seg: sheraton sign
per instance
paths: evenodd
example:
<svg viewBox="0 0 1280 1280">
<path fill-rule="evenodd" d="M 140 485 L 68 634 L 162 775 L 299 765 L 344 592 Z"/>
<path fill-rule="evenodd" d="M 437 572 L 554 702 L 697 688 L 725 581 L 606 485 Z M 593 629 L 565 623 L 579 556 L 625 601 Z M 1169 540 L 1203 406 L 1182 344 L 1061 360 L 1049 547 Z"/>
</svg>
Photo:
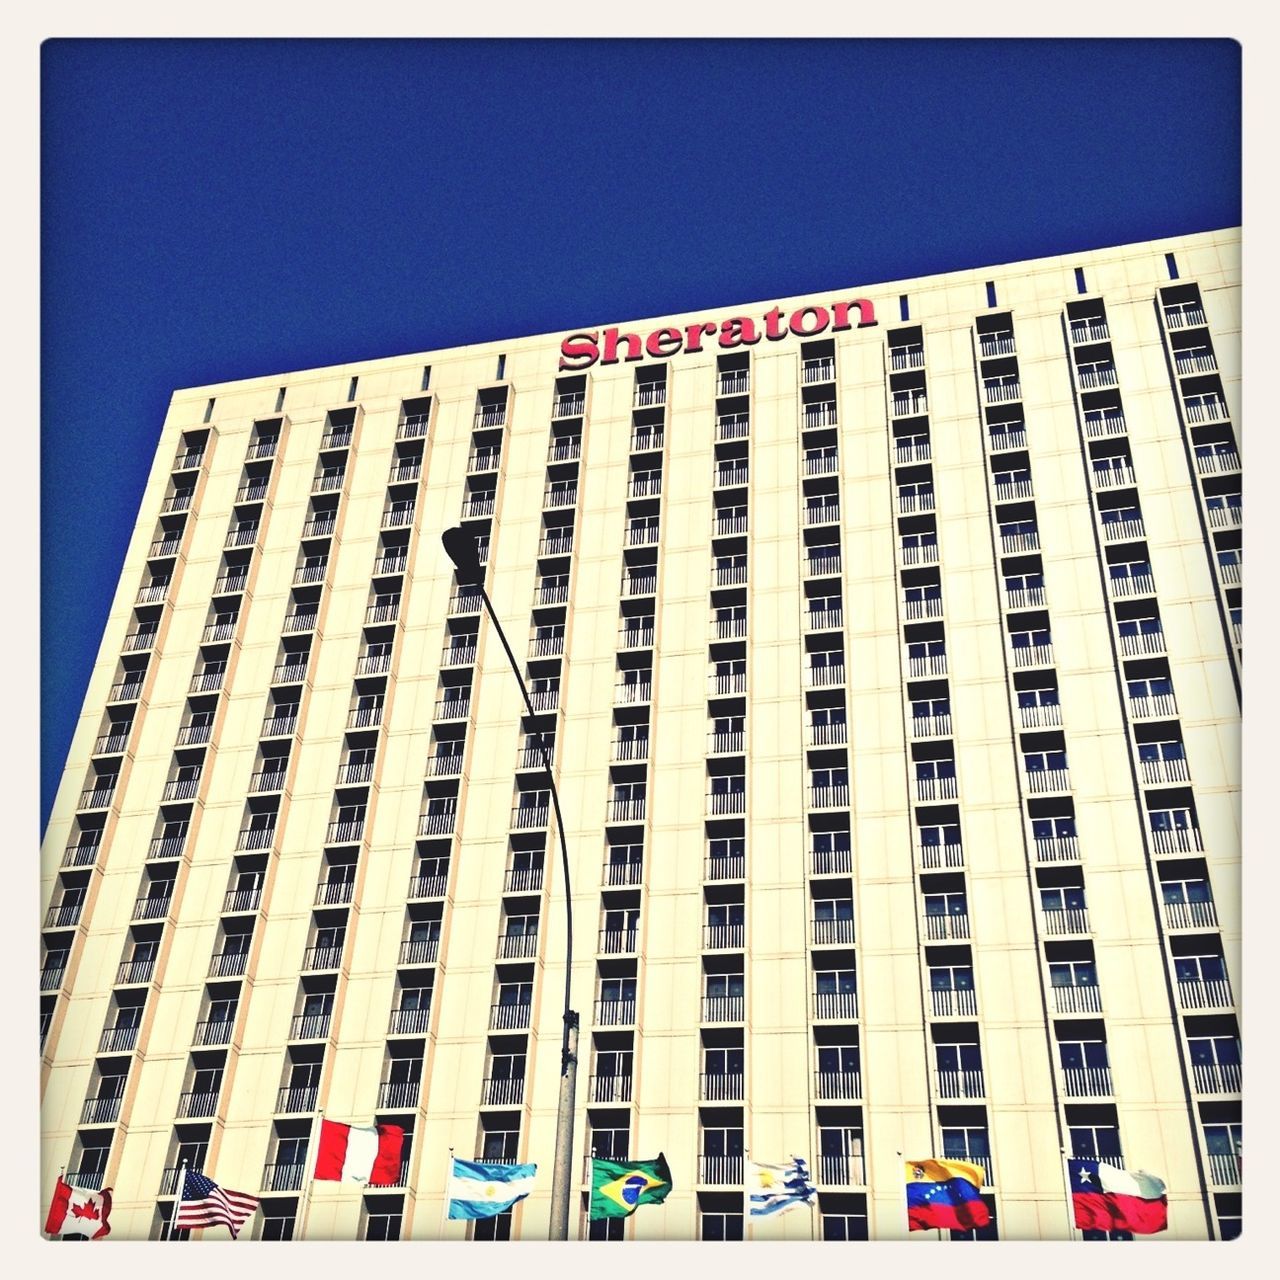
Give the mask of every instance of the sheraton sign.
<svg viewBox="0 0 1280 1280">
<path fill-rule="evenodd" d="M 703 350 L 704 341 L 724 349 L 755 345 L 762 338 L 773 343 L 790 335 L 809 338 L 828 331 L 835 333 L 878 324 L 871 300 L 861 298 L 850 301 L 832 303 L 830 309 L 822 306 L 803 306 L 785 317 L 782 308 L 776 305 L 760 319 L 736 315 L 720 321 L 696 322 L 683 327 L 665 326 L 654 330 L 643 339 L 639 334 L 620 331 L 617 327 L 573 334 L 562 340 L 559 370 L 583 370 L 598 362 L 602 365 L 639 361 L 647 357 L 661 358 Z"/>
</svg>

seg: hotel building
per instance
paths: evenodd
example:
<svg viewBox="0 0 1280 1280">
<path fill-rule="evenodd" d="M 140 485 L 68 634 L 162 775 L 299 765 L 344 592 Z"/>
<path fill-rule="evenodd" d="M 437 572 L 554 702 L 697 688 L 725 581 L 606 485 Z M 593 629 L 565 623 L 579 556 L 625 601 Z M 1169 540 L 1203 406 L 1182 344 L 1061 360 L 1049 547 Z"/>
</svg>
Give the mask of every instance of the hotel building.
<svg viewBox="0 0 1280 1280">
<path fill-rule="evenodd" d="M 572 868 L 573 1004 L 581 1018 L 571 1238 L 904 1240 L 904 1158 L 953 1157 L 982 1165 L 993 1226 L 955 1237 L 1070 1238 L 1064 1156 L 1094 1156 L 1167 1182 L 1170 1239 L 1227 1239 L 1241 1231 L 1239 1054 L 1241 554 L 1239 231 L 1227 230 L 830 293 L 193 388 L 173 396 L 44 843 L 41 996 L 43 1180 L 114 1189 L 113 1239 L 167 1238 L 180 1162 L 263 1199 L 250 1233 L 266 1239 L 546 1239 L 559 1080 L 566 892 L 539 735 L 550 745 Z M 405 1128 L 404 1164 L 393 1188 L 310 1181 L 319 1113 L 330 1120 Z M 443 1218 L 448 1156 L 539 1164 L 537 1190 L 507 1215 L 471 1224 Z M 668 1158 L 675 1186 L 664 1205 L 588 1224 L 588 1156 Z M 743 1226 L 743 1159 L 781 1162 L 805 1156 L 819 1193 L 815 1208 Z M 457 523 L 475 534 L 492 599 L 532 695 L 530 716 L 477 592 L 458 584 L 439 537 Z"/>
</svg>

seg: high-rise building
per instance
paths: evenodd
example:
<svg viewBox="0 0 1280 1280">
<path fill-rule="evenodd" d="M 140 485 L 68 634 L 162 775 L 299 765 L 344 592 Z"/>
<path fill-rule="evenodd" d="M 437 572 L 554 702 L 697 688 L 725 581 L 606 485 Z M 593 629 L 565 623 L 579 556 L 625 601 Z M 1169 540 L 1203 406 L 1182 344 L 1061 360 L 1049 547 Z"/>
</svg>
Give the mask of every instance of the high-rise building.
<svg viewBox="0 0 1280 1280">
<path fill-rule="evenodd" d="M 1240 1232 L 1239 877 L 1240 504 L 1238 231 L 1228 230 L 714 311 L 238 381 L 174 394 L 46 837 L 41 985 L 44 1169 L 83 1187 L 112 1186 L 114 1238 L 166 1238 L 180 1162 L 263 1199 L 252 1234 L 289 1238 L 546 1238 L 560 1061 L 566 891 L 540 737 L 550 748 L 572 866 L 573 999 L 581 1024 L 571 1236 L 721 1240 L 744 1234 L 743 1161 L 809 1160 L 817 1206 L 744 1227 L 753 1238 L 848 1240 L 905 1238 L 904 1159 L 959 1158 L 983 1167 L 993 1237 L 1068 1238 L 1067 1156 L 1151 1171 L 1168 1184 L 1169 1237 L 1224 1239 Z M 395 1187 L 311 1182 L 319 1113 L 329 1120 L 404 1127 L 404 1158 Z M 538 1164 L 535 1192 L 508 1214 L 470 1224 L 443 1218 L 448 1154 Z M 668 1159 L 675 1189 L 628 1219 L 586 1221 L 588 1155 Z M 534 705 L 528 715 L 496 631 L 441 549 L 443 529 L 469 529 Z"/>
</svg>

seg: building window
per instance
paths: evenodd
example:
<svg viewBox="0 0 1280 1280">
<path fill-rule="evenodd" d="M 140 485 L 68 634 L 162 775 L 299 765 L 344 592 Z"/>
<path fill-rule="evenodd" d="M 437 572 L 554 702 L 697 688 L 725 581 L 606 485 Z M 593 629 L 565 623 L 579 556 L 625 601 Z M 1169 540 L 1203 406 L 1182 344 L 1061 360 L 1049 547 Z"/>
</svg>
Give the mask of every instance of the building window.
<svg viewBox="0 0 1280 1280">
<path fill-rule="evenodd" d="M 285 1200 L 263 1199 L 260 1206 L 262 1217 L 260 1240 L 292 1240 L 296 1222 L 297 1202 L 293 1200 Z"/>
<path fill-rule="evenodd" d="M 899 298 L 900 319 L 903 321 L 909 320 L 909 300 L 908 295 L 903 294 Z"/>
<path fill-rule="evenodd" d="M 215 403 L 215 398 L 210 398 L 207 402 L 203 420 L 206 423 L 210 422 L 214 411 Z"/>
<path fill-rule="evenodd" d="M 286 393 L 286 387 L 281 386 L 278 390 L 275 406 L 275 412 L 280 412 L 283 410 Z"/>
<path fill-rule="evenodd" d="M 402 1197 L 369 1196 L 365 1202 L 366 1222 L 364 1240 L 399 1240 L 402 1222 L 403 1202 Z"/>
<path fill-rule="evenodd" d="M 994 282 L 988 281 L 985 286 L 987 305 L 990 308 L 997 306 L 997 301 L 996 288 Z"/>
<path fill-rule="evenodd" d="M 967 1241 L 998 1240 L 995 1199 L 993 1197 L 981 1197 L 986 1204 L 990 1215 L 990 1220 L 986 1226 L 967 1230 L 951 1230 L 949 1234 L 951 1241 Z"/>
<path fill-rule="evenodd" d="M 506 354 L 499 354 L 497 363 L 496 380 L 502 381 L 505 376 Z"/>
<path fill-rule="evenodd" d="M 588 1240 L 597 1241 L 621 1241 L 625 1239 L 624 1231 L 626 1218 L 607 1218 L 590 1221 L 588 1229 Z"/>
<path fill-rule="evenodd" d="M 421 390 L 426 391 L 430 388 L 431 366 L 424 366 L 422 371 Z"/>
<path fill-rule="evenodd" d="M 699 1236 L 703 1241 L 731 1241 L 744 1239 L 743 1200 L 741 1196 L 703 1193 L 699 1195 Z"/>
<path fill-rule="evenodd" d="M 1083 294 L 1086 292 L 1086 285 L 1084 269 L 1081 267 L 1076 267 L 1074 271 L 1075 282 L 1078 293 Z"/>
<path fill-rule="evenodd" d="M 472 1238 L 477 1241 L 507 1241 L 511 1239 L 512 1216 L 513 1210 L 509 1209 L 491 1218 L 480 1219 L 475 1222 L 474 1233 Z"/>
<path fill-rule="evenodd" d="M 175 1229 L 172 1225 L 172 1218 L 174 1205 L 166 1203 L 157 1206 L 157 1225 L 155 1239 L 162 1241 L 189 1241 L 191 1232 L 189 1228 Z"/>
<path fill-rule="evenodd" d="M 1179 278 L 1179 274 L 1174 253 L 1170 252 L 1165 254 L 1165 262 L 1169 274 L 1169 278 L 1175 280 Z"/>
</svg>

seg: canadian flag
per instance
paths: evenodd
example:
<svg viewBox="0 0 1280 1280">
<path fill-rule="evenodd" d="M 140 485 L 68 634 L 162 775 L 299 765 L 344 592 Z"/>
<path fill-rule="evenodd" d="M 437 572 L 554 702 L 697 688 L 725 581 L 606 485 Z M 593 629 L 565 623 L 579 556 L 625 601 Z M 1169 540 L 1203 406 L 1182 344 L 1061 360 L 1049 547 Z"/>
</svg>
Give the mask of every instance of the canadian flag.
<svg viewBox="0 0 1280 1280">
<path fill-rule="evenodd" d="M 373 1186 L 393 1186 L 399 1181 L 404 1132 L 400 1126 L 384 1125 L 357 1127 L 322 1119 L 318 1150 L 314 1176 L 315 1180 L 352 1182 Z"/>
<path fill-rule="evenodd" d="M 44 1229 L 47 1234 L 58 1236 L 79 1235 L 94 1239 L 104 1238 L 110 1233 L 109 1216 L 112 1200 L 111 1189 L 96 1192 L 70 1186 L 59 1176 Z"/>
</svg>

